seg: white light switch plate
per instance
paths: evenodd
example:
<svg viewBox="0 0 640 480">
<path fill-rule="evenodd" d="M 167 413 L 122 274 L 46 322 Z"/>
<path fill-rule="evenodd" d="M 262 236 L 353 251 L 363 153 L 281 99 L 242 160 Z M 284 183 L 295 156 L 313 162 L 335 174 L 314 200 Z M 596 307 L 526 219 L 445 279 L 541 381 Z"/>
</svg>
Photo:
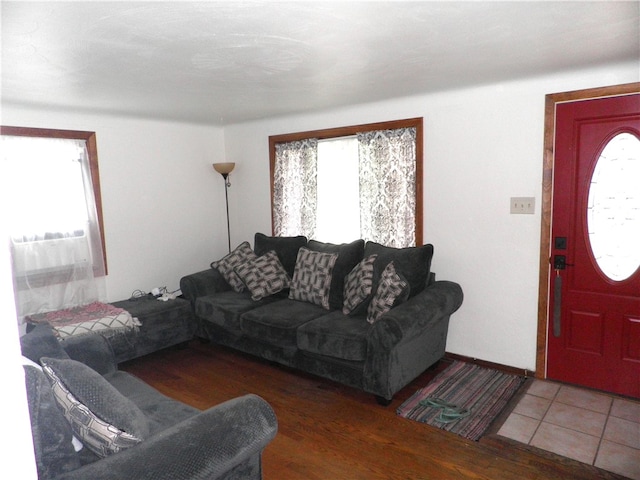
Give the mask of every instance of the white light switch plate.
<svg viewBox="0 0 640 480">
<path fill-rule="evenodd" d="M 535 210 L 535 197 L 511 197 L 510 202 L 510 214 L 534 214 Z"/>
</svg>

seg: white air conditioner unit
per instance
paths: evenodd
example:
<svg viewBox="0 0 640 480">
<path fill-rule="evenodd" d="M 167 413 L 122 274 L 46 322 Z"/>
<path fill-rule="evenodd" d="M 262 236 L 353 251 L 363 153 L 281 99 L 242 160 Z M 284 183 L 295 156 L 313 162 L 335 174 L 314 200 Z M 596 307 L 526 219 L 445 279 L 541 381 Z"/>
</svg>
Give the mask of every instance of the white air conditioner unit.
<svg viewBox="0 0 640 480">
<path fill-rule="evenodd" d="M 32 242 L 12 242 L 13 263 L 16 275 L 25 275 L 37 272 L 44 273 L 67 268 L 72 265 L 84 264 L 88 266 L 92 264 L 92 259 L 87 237 L 83 236 L 58 239 L 44 240 Z"/>
</svg>

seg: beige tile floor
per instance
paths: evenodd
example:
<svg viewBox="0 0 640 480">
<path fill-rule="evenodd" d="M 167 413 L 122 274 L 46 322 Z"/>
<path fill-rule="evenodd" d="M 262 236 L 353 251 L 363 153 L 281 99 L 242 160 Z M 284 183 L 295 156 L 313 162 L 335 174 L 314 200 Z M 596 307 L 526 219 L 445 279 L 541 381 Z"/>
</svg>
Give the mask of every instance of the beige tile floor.
<svg viewBox="0 0 640 480">
<path fill-rule="evenodd" d="M 640 401 L 579 388 L 549 381 L 534 380 L 499 430 L 499 435 L 604 469 L 636 480 L 640 480 Z"/>
</svg>

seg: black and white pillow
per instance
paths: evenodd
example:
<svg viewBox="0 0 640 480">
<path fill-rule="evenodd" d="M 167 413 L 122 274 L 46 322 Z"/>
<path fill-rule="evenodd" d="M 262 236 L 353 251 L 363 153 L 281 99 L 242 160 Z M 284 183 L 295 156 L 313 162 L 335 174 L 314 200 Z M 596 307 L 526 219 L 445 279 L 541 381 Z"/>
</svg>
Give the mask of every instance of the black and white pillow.
<svg viewBox="0 0 640 480">
<path fill-rule="evenodd" d="M 409 296 L 409 283 L 397 273 L 393 262 L 390 262 L 385 268 L 378 283 L 375 294 L 367 310 L 367 321 L 372 324 L 393 307 L 407 300 Z"/>
<path fill-rule="evenodd" d="M 343 295 L 344 297 L 342 312 L 346 315 L 350 314 L 368 298 L 372 291 L 374 271 L 374 265 L 377 255 L 374 254 L 362 259 L 351 271 L 345 278 Z"/>
<path fill-rule="evenodd" d="M 254 301 L 258 301 L 265 297 L 275 294 L 290 286 L 291 280 L 280 261 L 276 252 L 272 250 L 261 256 L 237 266 L 234 271 L 251 293 L 251 297 Z"/>
<path fill-rule="evenodd" d="M 249 242 L 245 242 L 242 243 L 226 256 L 219 260 L 211 263 L 211 268 L 217 269 L 234 291 L 240 293 L 245 290 L 245 286 L 234 270 L 235 267 L 248 261 L 256 259 L 257 256 L 250 246 Z"/>
<path fill-rule="evenodd" d="M 329 293 L 331 284 L 332 274 L 338 255 L 336 254 L 319 252 L 310 250 L 303 246 L 298 252 L 296 263 L 289 296 L 290 299 L 307 302 L 321 306 L 327 310 L 330 308 L 329 301 Z"/>
<path fill-rule="evenodd" d="M 123 395 L 100 375 L 89 367 L 75 360 L 57 359 L 43 357 L 41 361 L 44 372 L 50 380 L 54 397 L 75 434 L 85 446 L 102 458 L 138 444 L 148 436 L 150 431 L 149 421 L 137 405 Z"/>
</svg>

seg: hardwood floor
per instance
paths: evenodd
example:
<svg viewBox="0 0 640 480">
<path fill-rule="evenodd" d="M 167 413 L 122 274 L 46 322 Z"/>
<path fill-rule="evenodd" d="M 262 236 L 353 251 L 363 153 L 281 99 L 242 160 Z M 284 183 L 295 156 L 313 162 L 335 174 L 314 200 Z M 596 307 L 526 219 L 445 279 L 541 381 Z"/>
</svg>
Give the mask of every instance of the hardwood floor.
<svg viewBox="0 0 640 480">
<path fill-rule="evenodd" d="M 137 376 L 167 395 L 201 409 L 207 408 L 234 397 L 248 393 L 255 393 L 266 399 L 276 411 L 279 424 L 279 433 L 263 454 L 263 475 L 266 480 L 304 480 L 445 479 L 619 479 L 624 478 L 593 467 L 489 434 L 477 442 L 399 417 L 395 412 L 399 405 L 446 366 L 446 360 L 433 367 L 396 395 L 389 407 L 379 407 L 372 395 L 316 377 L 269 363 L 225 348 L 193 341 L 187 348 L 167 350 L 125 363 L 120 368 Z"/>
</svg>

